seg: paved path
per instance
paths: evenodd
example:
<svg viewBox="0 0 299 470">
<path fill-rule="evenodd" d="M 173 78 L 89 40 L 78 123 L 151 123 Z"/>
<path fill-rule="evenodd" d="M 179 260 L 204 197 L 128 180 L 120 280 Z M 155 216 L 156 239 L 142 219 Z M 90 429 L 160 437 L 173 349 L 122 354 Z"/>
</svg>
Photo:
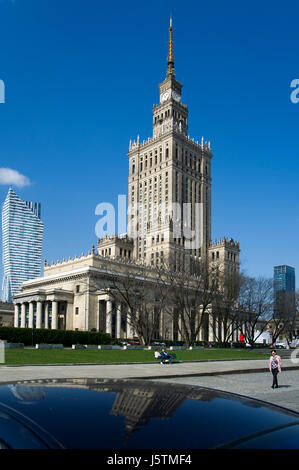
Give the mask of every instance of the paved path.
<svg viewBox="0 0 299 470">
<path fill-rule="evenodd" d="M 181 377 L 169 379 L 155 379 L 155 381 L 171 382 L 201 386 L 217 389 L 252 397 L 264 401 L 270 402 L 283 407 L 299 412 L 299 370 L 283 370 L 278 376 L 279 389 L 271 389 L 272 381 L 272 374 L 268 372 L 234 374 L 197 376 L 191 377 Z"/>
<path fill-rule="evenodd" d="M 86 365 L 54 365 L 20 366 L 0 366 L 0 383 L 12 381 L 18 381 L 42 379 L 69 378 L 143 378 L 151 379 L 160 378 L 171 378 L 197 376 L 205 376 L 229 374 L 242 374 L 247 372 L 268 371 L 268 359 L 258 359 L 256 360 L 238 360 L 216 361 L 186 362 L 169 365 L 169 364 L 162 365 L 158 363 L 140 364 L 120 364 L 98 365 L 84 364 Z M 284 370 L 290 369 L 295 370 L 299 369 L 299 363 L 295 364 L 289 359 L 284 359 L 283 364 Z"/>
</svg>

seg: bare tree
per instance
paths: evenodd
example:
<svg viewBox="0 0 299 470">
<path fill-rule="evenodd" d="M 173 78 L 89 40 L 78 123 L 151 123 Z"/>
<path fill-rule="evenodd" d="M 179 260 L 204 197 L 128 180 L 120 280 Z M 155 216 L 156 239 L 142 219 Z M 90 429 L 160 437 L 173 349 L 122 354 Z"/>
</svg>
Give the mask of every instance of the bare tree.
<svg viewBox="0 0 299 470">
<path fill-rule="evenodd" d="M 213 308 L 213 315 L 210 324 L 216 341 L 226 344 L 233 339 L 234 334 L 239 326 L 239 317 L 238 306 L 240 286 L 240 279 L 241 277 L 238 271 L 231 273 L 227 271 L 223 273 L 219 271 L 219 277 L 218 288 L 214 291 Z"/>
<path fill-rule="evenodd" d="M 243 332 L 246 341 L 248 341 L 252 346 L 267 328 L 272 319 L 273 313 L 273 280 L 261 277 L 255 278 L 241 275 L 240 280 L 240 293 L 237 319 L 239 328 Z"/>
<path fill-rule="evenodd" d="M 217 269 L 210 268 L 207 263 L 202 262 L 196 275 L 186 271 L 174 272 L 171 267 L 165 266 L 160 270 L 160 280 L 163 282 L 165 291 L 167 291 L 167 311 L 175 324 L 178 331 L 185 342 L 187 347 L 193 346 L 202 328 L 207 332 L 209 315 L 211 311 L 212 304 L 217 286 Z"/>
<path fill-rule="evenodd" d="M 296 296 L 295 292 L 278 291 L 275 295 L 275 302 L 272 321 L 271 323 L 272 329 L 273 342 L 275 342 L 280 335 L 284 334 L 287 340 L 288 344 L 292 341 L 292 337 L 295 335 L 296 315 Z"/>
<path fill-rule="evenodd" d="M 112 287 L 109 292 L 115 299 L 122 302 L 126 305 L 127 313 L 127 320 L 139 339 L 142 345 L 150 345 L 153 339 L 159 337 L 159 332 L 160 320 L 166 299 L 165 293 L 154 270 L 150 270 L 147 266 L 141 265 L 137 268 L 129 265 L 120 272 L 111 277 Z"/>
</svg>

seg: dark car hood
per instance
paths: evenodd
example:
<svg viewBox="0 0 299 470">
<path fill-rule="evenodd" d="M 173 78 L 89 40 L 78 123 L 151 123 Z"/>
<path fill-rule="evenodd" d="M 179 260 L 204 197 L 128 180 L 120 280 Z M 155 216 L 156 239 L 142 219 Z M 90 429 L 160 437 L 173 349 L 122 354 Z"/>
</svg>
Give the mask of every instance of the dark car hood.
<svg viewBox="0 0 299 470">
<path fill-rule="evenodd" d="M 6 384 L 0 386 L 0 448 L 20 448 L 117 449 L 176 449 L 245 448 L 299 448 L 299 414 L 295 412 L 256 400 L 229 393 L 201 387 L 137 380 L 83 379 L 58 379 Z"/>
</svg>

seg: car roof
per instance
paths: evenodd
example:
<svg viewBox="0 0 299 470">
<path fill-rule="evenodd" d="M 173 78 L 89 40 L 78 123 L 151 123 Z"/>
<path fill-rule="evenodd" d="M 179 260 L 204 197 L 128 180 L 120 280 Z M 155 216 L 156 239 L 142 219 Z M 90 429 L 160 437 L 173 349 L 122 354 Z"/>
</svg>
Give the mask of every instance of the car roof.
<svg viewBox="0 0 299 470">
<path fill-rule="evenodd" d="M 294 441 L 296 427 L 299 423 L 299 413 L 247 397 L 202 387 L 142 380 L 106 379 L 91 379 L 83 378 L 36 381 L 29 383 L 11 383 L 0 386 L 0 402 L 5 409 L 5 413 L 12 413 L 42 429 L 51 436 L 50 443 L 58 442 L 62 447 L 69 448 L 149 448 L 212 448 L 242 446 L 248 445 L 249 441 L 257 445 L 262 436 L 283 432 L 285 437 L 289 429 Z M 2 438 L 7 430 L 7 423 L 5 428 L 0 415 L 0 429 Z M 163 441 L 159 438 L 163 434 Z"/>
</svg>

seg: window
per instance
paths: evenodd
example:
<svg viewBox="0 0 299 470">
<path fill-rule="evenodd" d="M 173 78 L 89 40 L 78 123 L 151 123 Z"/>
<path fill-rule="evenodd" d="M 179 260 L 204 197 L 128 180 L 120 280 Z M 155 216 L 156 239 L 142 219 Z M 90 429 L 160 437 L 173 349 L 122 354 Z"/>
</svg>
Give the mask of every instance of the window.
<svg viewBox="0 0 299 470">
<path fill-rule="evenodd" d="M 80 285 L 76 285 L 76 293 L 79 293 L 80 291 Z"/>
<path fill-rule="evenodd" d="M 79 307 L 76 307 L 75 310 L 75 314 L 78 315 L 79 315 Z"/>
</svg>

